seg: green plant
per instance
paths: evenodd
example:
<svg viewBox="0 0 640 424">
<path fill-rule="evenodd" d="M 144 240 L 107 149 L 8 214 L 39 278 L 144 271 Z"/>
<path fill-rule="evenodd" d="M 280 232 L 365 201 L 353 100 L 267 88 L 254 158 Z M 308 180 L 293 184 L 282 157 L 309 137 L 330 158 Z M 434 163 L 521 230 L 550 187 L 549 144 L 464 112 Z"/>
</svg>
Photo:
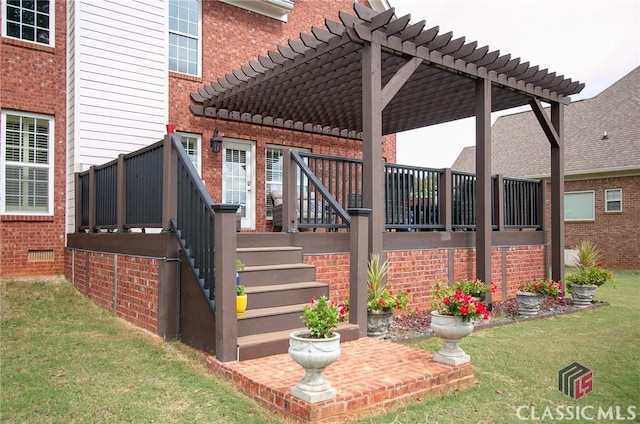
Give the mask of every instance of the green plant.
<svg viewBox="0 0 640 424">
<path fill-rule="evenodd" d="M 394 293 L 391 286 L 384 283 L 389 267 L 388 262 L 381 260 L 379 255 L 373 254 L 369 260 L 367 270 L 367 282 L 368 286 L 367 295 L 367 311 L 384 311 L 407 309 L 411 301 L 410 289 L 402 290 Z"/>
<path fill-rule="evenodd" d="M 569 288 L 573 285 L 592 285 L 601 286 L 606 282 L 612 280 L 613 276 L 611 271 L 598 267 L 594 267 L 575 273 L 569 274 L 564 278 Z"/>
<path fill-rule="evenodd" d="M 483 302 L 473 299 L 471 295 L 455 288 L 455 286 L 443 286 L 441 281 L 437 280 L 432 294 L 431 305 L 433 310 L 443 315 L 462 316 L 463 321 L 468 321 L 481 316 L 486 320 L 490 318 L 490 313 L 487 307 Z"/>
<path fill-rule="evenodd" d="M 471 279 L 462 279 L 455 282 L 453 286 L 454 290 L 458 290 L 477 298 L 483 298 L 486 293 L 490 290 L 493 294 L 496 290 L 496 286 L 493 282 L 489 286 L 479 279 L 469 280 Z"/>
<path fill-rule="evenodd" d="M 576 267 L 579 272 L 585 271 L 596 267 L 601 257 L 596 244 L 590 241 L 584 240 L 577 245 L 575 247 L 577 251 L 577 256 Z"/>
<path fill-rule="evenodd" d="M 240 285 L 240 280 L 239 271 L 241 271 L 245 268 L 245 264 L 239 259 L 236 259 L 236 292 L 237 296 L 245 295 L 245 286 L 241 284 Z"/>
<path fill-rule="evenodd" d="M 562 283 L 553 280 L 543 279 L 535 279 L 524 282 L 519 288 L 519 291 L 539 294 L 553 297 L 558 298 L 563 296 L 564 294 Z"/>
<path fill-rule="evenodd" d="M 346 312 L 346 308 L 344 304 L 332 302 L 325 295 L 317 299 L 313 298 L 311 304 L 304 306 L 301 318 L 303 322 L 310 332 L 311 338 L 328 338 L 332 336 L 334 331 L 338 326 L 340 320 Z"/>
</svg>

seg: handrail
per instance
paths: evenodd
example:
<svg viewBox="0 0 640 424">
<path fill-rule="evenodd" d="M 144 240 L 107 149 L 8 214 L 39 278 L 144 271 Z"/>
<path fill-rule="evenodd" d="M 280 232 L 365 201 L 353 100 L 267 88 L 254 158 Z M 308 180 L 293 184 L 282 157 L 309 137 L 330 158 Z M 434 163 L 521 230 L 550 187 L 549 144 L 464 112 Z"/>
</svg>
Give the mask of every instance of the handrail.
<svg viewBox="0 0 640 424">
<path fill-rule="evenodd" d="M 301 173 L 308 178 L 309 182 L 315 189 L 316 193 L 320 193 L 322 199 L 320 204 L 328 203 L 329 209 L 333 212 L 349 227 L 351 220 L 348 214 L 336 200 L 318 178 L 306 163 L 298 152 L 291 150 L 291 158 L 298 167 Z M 300 201 L 299 214 L 301 214 L 304 209 L 311 211 L 311 202 L 309 194 L 311 191 L 309 186 L 306 190 L 307 192 L 306 200 L 307 204 L 305 205 L 304 194 L 302 184 L 300 190 L 299 203 Z M 316 214 L 318 209 L 314 207 L 314 214 Z M 311 155 L 305 153 L 305 157 L 310 157 Z M 334 224 L 337 228 L 341 224 Z"/>
</svg>

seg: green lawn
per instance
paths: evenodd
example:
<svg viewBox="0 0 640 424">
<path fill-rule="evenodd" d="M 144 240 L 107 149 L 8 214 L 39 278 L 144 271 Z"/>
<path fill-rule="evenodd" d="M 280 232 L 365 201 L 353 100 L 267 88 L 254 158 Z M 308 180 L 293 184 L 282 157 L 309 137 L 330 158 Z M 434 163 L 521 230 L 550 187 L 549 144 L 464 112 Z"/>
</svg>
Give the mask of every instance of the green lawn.
<svg viewBox="0 0 640 424">
<path fill-rule="evenodd" d="M 162 341 L 122 322 L 84 298 L 65 282 L 9 282 L 1 284 L 0 323 L 0 423 L 148 423 L 280 423 L 284 421 L 236 391 L 230 383 L 208 373 L 202 356 L 179 343 Z M 636 421 L 640 421 L 640 313 L 639 306 L 640 272 L 617 271 L 614 277 L 615 283 L 599 287 L 596 299 L 610 302 L 609 306 L 569 315 L 477 331 L 460 344 L 472 356 L 478 384 L 468 390 L 444 397 L 405 404 L 379 415 L 360 418 L 360 423 L 517 423 L 516 409 L 522 405 L 521 413 L 530 417 L 533 410 L 539 419 L 549 406 L 554 414 L 558 405 L 565 414 L 577 406 L 587 407 L 587 417 L 597 413 L 597 408 L 622 407 L 621 413 L 628 417 L 627 407 L 636 406 Z M 557 372 L 573 362 L 578 362 L 593 371 L 593 392 L 575 401 L 557 390 Z M 414 344 L 429 350 L 437 350 L 441 341 L 433 339 Z"/>
</svg>

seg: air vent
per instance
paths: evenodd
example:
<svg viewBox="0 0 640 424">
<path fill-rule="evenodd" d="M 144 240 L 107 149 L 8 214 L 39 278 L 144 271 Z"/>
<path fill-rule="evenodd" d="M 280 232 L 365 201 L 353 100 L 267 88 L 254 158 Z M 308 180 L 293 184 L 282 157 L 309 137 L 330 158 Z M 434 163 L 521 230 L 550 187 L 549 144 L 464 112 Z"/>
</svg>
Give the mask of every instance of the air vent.
<svg viewBox="0 0 640 424">
<path fill-rule="evenodd" d="M 54 259 L 54 255 L 53 250 L 28 250 L 28 262 L 53 261 Z"/>
</svg>

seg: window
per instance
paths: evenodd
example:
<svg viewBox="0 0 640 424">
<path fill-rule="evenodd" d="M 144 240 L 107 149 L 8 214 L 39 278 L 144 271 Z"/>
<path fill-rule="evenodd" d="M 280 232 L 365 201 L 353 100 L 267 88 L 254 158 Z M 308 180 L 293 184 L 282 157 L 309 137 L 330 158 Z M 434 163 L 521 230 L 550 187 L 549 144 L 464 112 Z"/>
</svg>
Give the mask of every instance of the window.
<svg viewBox="0 0 640 424">
<path fill-rule="evenodd" d="M 282 190 L 283 178 L 283 154 L 284 148 L 269 146 L 266 151 L 266 179 L 266 217 L 270 219 L 273 217 L 272 211 L 273 207 L 272 200 L 270 194 L 272 190 Z M 298 149 L 290 148 L 300 152 L 309 152 L 309 149 Z M 308 184 L 305 180 L 304 185 Z"/>
<path fill-rule="evenodd" d="M 199 175 L 201 175 L 200 157 L 201 153 L 201 139 L 200 135 L 185 133 L 177 133 L 181 138 L 182 144 L 186 152 Z"/>
<path fill-rule="evenodd" d="M 6 0 L 3 15 L 5 19 L 3 23 L 3 36 L 46 45 L 53 46 L 54 10 L 52 6 L 53 2 L 49 0 Z"/>
<path fill-rule="evenodd" d="M 605 192 L 605 212 L 617 212 L 622 211 L 622 189 L 606 189 Z"/>
<path fill-rule="evenodd" d="M 584 191 L 582 192 L 566 192 L 564 195 L 564 208 L 565 220 L 569 221 L 586 220 L 595 220 L 594 199 L 594 191 Z"/>
<path fill-rule="evenodd" d="M 169 0 L 169 70 L 195 76 L 200 76 L 200 66 L 199 62 L 200 52 L 200 3 L 196 0 Z"/>
<path fill-rule="evenodd" d="M 29 114 L 22 114 L 2 111 L 2 155 L 0 165 L 3 181 L 0 195 L 2 199 L 1 213 L 42 214 L 51 214 L 53 209 L 53 119 L 45 116 Z"/>
</svg>

